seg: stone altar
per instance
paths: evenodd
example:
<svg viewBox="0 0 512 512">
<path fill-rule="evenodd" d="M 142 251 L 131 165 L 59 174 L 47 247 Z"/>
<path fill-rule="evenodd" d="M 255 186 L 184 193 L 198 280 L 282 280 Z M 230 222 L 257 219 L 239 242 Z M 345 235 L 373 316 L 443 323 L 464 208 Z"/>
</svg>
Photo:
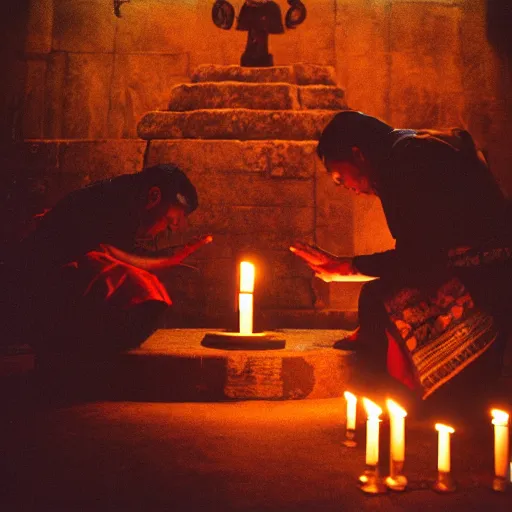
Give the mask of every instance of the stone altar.
<svg viewBox="0 0 512 512">
<path fill-rule="evenodd" d="M 211 232 L 215 243 L 202 249 L 193 263 L 202 273 L 182 277 L 186 293 L 172 285 L 179 297 L 175 305 L 183 304 L 183 315 L 217 319 L 220 311 L 233 311 L 235 266 L 241 257 L 253 257 L 258 267 L 255 301 L 260 310 L 291 311 L 330 309 L 333 305 L 328 287 L 312 277 L 311 271 L 289 253 L 288 248 L 295 239 L 305 239 L 327 245 L 334 252 L 350 254 L 352 247 L 351 199 L 332 186 L 316 156 L 316 142 L 323 128 L 337 111 L 347 108 L 343 91 L 336 85 L 333 69 L 326 66 L 296 64 L 263 68 L 205 65 L 198 67 L 192 74 L 192 82 L 178 85 L 172 89 L 167 110 L 146 112 L 138 124 L 138 135 L 146 141 L 145 165 L 173 162 L 186 172 L 198 189 L 200 207 L 190 219 L 192 234 Z M 335 308 L 340 311 L 355 311 L 360 284 L 330 286 L 340 291 Z M 193 279 L 195 284 L 188 286 L 187 279 Z"/>
</svg>

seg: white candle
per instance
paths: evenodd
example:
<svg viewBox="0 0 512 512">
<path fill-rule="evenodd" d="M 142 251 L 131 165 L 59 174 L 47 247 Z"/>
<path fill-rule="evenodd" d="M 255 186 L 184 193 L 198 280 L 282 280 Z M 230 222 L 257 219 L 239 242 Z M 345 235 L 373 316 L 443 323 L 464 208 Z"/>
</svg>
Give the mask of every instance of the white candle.
<svg viewBox="0 0 512 512">
<path fill-rule="evenodd" d="M 244 260 L 240 265 L 239 304 L 239 315 L 240 333 L 242 334 L 249 335 L 253 333 L 253 294 L 254 288 L 255 268 L 253 264 Z"/>
<path fill-rule="evenodd" d="M 240 264 L 240 287 L 239 291 L 242 293 L 253 293 L 254 291 L 255 270 L 255 266 L 251 263 L 243 260 Z"/>
<path fill-rule="evenodd" d="M 405 458 L 405 418 L 408 413 L 390 398 L 386 402 L 390 417 L 390 453 L 392 461 L 396 461 L 403 462 Z"/>
<path fill-rule="evenodd" d="M 380 414 L 382 414 L 382 409 L 376 404 L 367 398 L 363 398 L 364 407 L 367 413 L 367 429 L 366 452 L 366 464 L 369 466 L 377 466 L 379 459 L 379 432 Z"/>
<path fill-rule="evenodd" d="M 491 410 L 492 419 L 492 423 L 494 426 L 494 452 L 495 472 L 495 476 L 506 479 L 508 475 L 510 454 L 509 453 L 509 429 L 508 427 L 509 417 L 508 413 L 496 409 Z"/>
<path fill-rule="evenodd" d="M 355 430 L 356 426 L 356 415 L 357 397 L 353 394 L 345 390 L 344 395 L 347 403 L 346 422 L 346 428 L 349 430 Z"/>
<path fill-rule="evenodd" d="M 437 423 L 434 428 L 438 431 L 438 471 L 440 472 L 449 473 L 451 469 L 450 438 L 450 434 L 454 433 L 454 429 L 452 427 Z"/>
<path fill-rule="evenodd" d="M 239 293 L 239 324 L 241 334 L 249 335 L 253 333 L 253 294 L 247 293 Z"/>
</svg>

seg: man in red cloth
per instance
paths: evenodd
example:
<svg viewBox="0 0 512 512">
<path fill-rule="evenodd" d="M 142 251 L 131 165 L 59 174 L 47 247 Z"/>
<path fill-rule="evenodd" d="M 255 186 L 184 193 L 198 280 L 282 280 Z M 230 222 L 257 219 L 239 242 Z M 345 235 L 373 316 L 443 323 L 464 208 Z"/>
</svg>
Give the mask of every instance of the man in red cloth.
<svg viewBox="0 0 512 512">
<path fill-rule="evenodd" d="M 479 381 L 485 385 L 490 374 L 498 375 L 504 340 L 510 331 L 512 256 L 509 205 L 468 132 L 460 129 L 445 131 L 396 129 L 377 119 L 352 110 L 337 114 L 324 130 L 319 141 L 317 152 L 336 185 L 342 185 L 358 193 L 376 195 L 380 198 L 390 231 L 396 241 L 394 249 L 380 253 L 350 257 L 336 257 L 306 243 L 297 242 L 290 249 L 309 264 L 317 276 L 327 281 L 336 280 L 342 276 L 360 274 L 377 278 L 363 286 L 359 302 L 359 330 L 349 339 L 336 343 L 335 348 L 357 349 L 362 364 L 375 383 L 389 375 L 425 399 L 462 371 L 478 369 L 476 378 L 465 382 L 474 389 Z M 488 371 L 484 374 L 484 361 Z"/>
<path fill-rule="evenodd" d="M 14 257 L 5 266 L 11 286 L 11 334 L 32 346 L 38 353 L 65 352 L 92 353 L 96 351 L 111 353 L 139 346 L 156 328 L 158 318 L 171 304 L 171 299 L 157 274 L 179 264 L 189 255 L 212 240 L 210 235 L 197 238 L 170 255 L 162 255 L 142 248 L 166 229 L 176 232 L 184 228 L 187 216 L 198 207 L 197 191 L 185 174 L 175 166 L 163 164 L 144 169 L 140 172 L 108 179 L 70 193 L 37 220 L 37 226 L 16 248 Z"/>
</svg>

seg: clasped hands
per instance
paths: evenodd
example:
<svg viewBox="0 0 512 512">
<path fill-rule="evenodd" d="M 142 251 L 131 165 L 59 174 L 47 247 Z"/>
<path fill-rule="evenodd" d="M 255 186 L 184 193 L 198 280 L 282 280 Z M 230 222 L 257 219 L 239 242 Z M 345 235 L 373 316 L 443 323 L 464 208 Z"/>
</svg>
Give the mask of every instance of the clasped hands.
<svg viewBox="0 0 512 512">
<path fill-rule="evenodd" d="M 336 277 L 352 275 L 361 275 L 355 268 L 352 262 L 352 258 L 346 257 L 337 257 L 315 246 L 301 242 L 296 242 L 288 249 L 293 253 L 305 261 L 311 269 L 315 272 L 315 276 L 326 282 L 336 281 Z"/>
</svg>

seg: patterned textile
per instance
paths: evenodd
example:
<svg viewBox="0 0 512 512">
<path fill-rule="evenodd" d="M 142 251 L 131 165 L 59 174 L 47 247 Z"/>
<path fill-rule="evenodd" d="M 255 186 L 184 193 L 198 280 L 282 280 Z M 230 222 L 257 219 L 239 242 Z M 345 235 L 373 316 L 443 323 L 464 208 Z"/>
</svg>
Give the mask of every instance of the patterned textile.
<svg viewBox="0 0 512 512">
<path fill-rule="evenodd" d="M 402 350 L 408 357 L 414 368 L 423 400 L 459 373 L 488 349 L 497 337 L 498 332 L 492 317 L 478 308 L 465 287 L 456 277 L 450 277 L 444 281 L 442 285 L 429 291 L 422 288 L 403 288 L 385 301 L 385 306 L 392 323 L 396 328 L 395 336 L 403 343 Z"/>
</svg>

